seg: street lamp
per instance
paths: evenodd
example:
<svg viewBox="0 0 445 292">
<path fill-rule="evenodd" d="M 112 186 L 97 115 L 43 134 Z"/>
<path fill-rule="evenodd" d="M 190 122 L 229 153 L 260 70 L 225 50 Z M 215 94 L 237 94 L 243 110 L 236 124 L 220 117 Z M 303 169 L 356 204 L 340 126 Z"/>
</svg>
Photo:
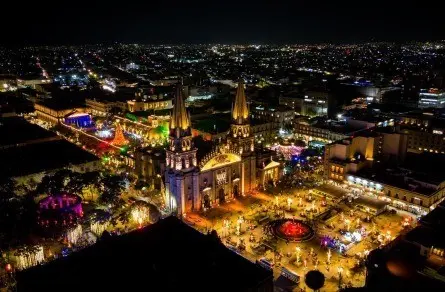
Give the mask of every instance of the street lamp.
<svg viewBox="0 0 445 292">
<path fill-rule="evenodd" d="M 342 275 L 343 269 L 340 265 L 340 267 L 338 267 L 339 284 L 338 282 L 339 289 L 341 287 Z"/>
<path fill-rule="evenodd" d="M 300 261 L 301 249 L 300 247 L 296 247 L 296 259 L 297 265 Z"/>
</svg>

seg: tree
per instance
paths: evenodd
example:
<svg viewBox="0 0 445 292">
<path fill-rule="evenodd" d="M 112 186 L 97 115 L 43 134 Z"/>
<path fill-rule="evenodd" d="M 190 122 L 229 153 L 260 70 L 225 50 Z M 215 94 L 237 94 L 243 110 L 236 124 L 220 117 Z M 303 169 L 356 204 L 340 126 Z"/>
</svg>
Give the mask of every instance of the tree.
<svg viewBox="0 0 445 292">
<path fill-rule="evenodd" d="M 101 181 L 102 185 L 102 191 L 103 191 L 100 197 L 100 201 L 105 204 L 108 204 L 115 205 L 119 202 L 121 193 L 125 188 L 125 182 L 123 177 L 116 175 L 107 175 L 103 177 Z"/>
<path fill-rule="evenodd" d="M 325 276 L 320 271 L 316 270 L 312 270 L 307 273 L 305 277 L 305 282 L 308 287 L 315 291 L 317 291 L 323 287 L 324 285 L 325 280 Z"/>
<path fill-rule="evenodd" d="M 74 172 L 68 169 L 62 169 L 52 174 L 48 174 L 43 177 L 42 180 L 38 185 L 36 189 L 37 194 L 56 194 L 62 192 L 66 192 L 72 194 L 76 194 L 82 196 L 84 189 L 89 187 L 94 188 L 100 188 L 100 172 L 90 172 L 84 173 Z"/>
<path fill-rule="evenodd" d="M 139 191 L 143 189 L 144 187 L 147 188 L 148 188 L 149 184 L 144 181 L 145 180 L 138 179 L 135 184 L 134 187 L 135 190 Z"/>
<path fill-rule="evenodd" d="M 9 178 L 2 178 L 0 181 L 0 200 L 5 197 L 13 196 L 15 193 L 16 182 L 13 179 Z"/>
<path fill-rule="evenodd" d="M 311 117 L 315 116 L 317 115 L 316 111 L 312 108 L 308 108 L 310 109 L 307 109 L 306 114 L 307 115 Z"/>
<path fill-rule="evenodd" d="M 36 190 L 38 194 L 56 194 L 62 191 L 65 191 L 65 186 L 74 175 L 72 171 L 68 169 L 62 169 L 52 174 L 48 174 L 43 177 L 41 183 L 37 186 Z"/>
<path fill-rule="evenodd" d="M 83 174 L 81 173 L 76 172 L 72 172 L 67 178 L 67 179 L 64 186 L 63 187 L 63 191 L 73 194 L 81 195 L 84 187 L 86 185 Z"/>
<path fill-rule="evenodd" d="M 18 244 L 29 236 L 33 226 L 35 217 L 35 204 L 31 196 L 27 195 L 19 196 L 15 193 L 16 186 L 16 182 L 10 178 L 3 178 L 0 182 L 0 249 L 10 247 Z"/>
<path fill-rule="evenodd" d="M 92 200 L 94 199 L 95 195 L 97 195 L 98 194 L 101 187 L 101 176 L 100 172 L 96 171 L 92 172 L 88 172 L 81 174 L 81 182 L 82 188 L 81 193 L 78 194 L 84 199 L 88 197 Z"/>
</svg>

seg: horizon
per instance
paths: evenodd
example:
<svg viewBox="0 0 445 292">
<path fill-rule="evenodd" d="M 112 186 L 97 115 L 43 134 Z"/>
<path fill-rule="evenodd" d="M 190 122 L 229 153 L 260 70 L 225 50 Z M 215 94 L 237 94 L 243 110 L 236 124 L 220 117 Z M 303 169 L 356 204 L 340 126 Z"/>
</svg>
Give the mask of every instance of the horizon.
<svg viewBox="0 0 445 292">
<path fill-rule="evenodd" d="M 20 45 L 43 44 L 49 45 L 72 44 L 109 43 L 115 42 L 156 44 L 161 43 L 177 44 L 216 43 L 248 43 L 281 44 L 300 43 L 307 44 L 330 43 L 351 43 L 377 41 L 403 42 L 413 40 L 445 40 L 445 33 L 441 19 L 445 6 L 443 2 L 437 3 L 431 0 L 426 0 L 421 3 L 408 3 L 404 1 L 373 1 L 372 5 L 318 0 L 308 1 L 294 1 L 284 0 L 272 3 L 248 0 L 235 2 L 229 0 L 200 3 L 196 1 L 183 2 L 178 0 L 143 3 L 128 1 L 117 6 L 103 1 L 88 2 L 80 0 L 63 6 L 45 2 L 20 4 L 8 2 L 4 4 L 4 17 L 0 22 L 6 28 L 0 40 L 0 44 Z"/>
</svg>

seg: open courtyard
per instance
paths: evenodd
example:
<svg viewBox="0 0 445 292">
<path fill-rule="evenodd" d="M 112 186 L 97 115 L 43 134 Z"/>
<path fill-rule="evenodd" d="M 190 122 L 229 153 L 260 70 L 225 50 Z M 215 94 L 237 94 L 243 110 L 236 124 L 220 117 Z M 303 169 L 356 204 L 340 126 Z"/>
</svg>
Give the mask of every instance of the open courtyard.
<svg viewBox="0 0 445 292">
<path fill-rule="evenodd" d="M 381 210 L 365 207 L 361 200 L 348 198 L 345 191 L 330 185 L 323 185 L 314 189 L 294 189 L 274 195 L 261 192 L 257 192 L 249 196 L 236 199 L 201 213 L 187 214 L 185 221 L 202 231 L 215 229 L 225 245 L 252 261 L 261 260 L 272 268 L 277 279 L 283 267 L 295 273 L 301 277 L 299 285 L 294 288 L 305 288 L 304 275 L 311 270 L 318 270 L 325 275 L 326 280 L 322 291 L 335 291 L 341 286 L 363 286 L 365 279 L 364 262 L 369 251 L 384 245 L 402 233 L 408 230 L 415 224 L 415 219 L 408 215 L 401 215 L 385 207 Z"/>
</svg>

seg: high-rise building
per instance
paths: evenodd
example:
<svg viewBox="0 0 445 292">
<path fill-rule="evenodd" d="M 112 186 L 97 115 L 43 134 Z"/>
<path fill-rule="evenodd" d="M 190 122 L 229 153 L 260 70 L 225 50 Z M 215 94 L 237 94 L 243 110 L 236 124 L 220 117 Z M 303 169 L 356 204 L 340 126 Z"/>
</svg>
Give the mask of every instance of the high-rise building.
<svg viewBox="0 0 445 292">
<path fill-rule="evenodd" d="M 439 90 L 434 88 L 432 88 L 428 90 L 422 90 L 419 94 L 419 102 L 418 104 L 419 108 L 444 108 L 445 106 L 445 92 Z"/>
</svg>

